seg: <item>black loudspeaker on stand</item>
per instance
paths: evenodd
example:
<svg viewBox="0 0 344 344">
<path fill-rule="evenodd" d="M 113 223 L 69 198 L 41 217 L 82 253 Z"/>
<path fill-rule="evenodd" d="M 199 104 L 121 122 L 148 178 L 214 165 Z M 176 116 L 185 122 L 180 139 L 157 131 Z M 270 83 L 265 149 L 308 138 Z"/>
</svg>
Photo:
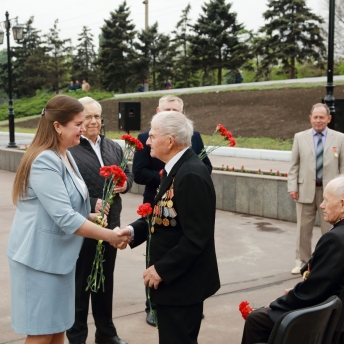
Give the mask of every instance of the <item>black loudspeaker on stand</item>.
<svg viewBox="0 0 344 344">
<path fill-rule="evenodd" d="M 131 131 L 140 131 L 141 129 L 141 103 L 139 102 L 119 102 L 118 125 L 118 129 L 121 130 L 125 131 L 129 133 Z"/>
</svg>

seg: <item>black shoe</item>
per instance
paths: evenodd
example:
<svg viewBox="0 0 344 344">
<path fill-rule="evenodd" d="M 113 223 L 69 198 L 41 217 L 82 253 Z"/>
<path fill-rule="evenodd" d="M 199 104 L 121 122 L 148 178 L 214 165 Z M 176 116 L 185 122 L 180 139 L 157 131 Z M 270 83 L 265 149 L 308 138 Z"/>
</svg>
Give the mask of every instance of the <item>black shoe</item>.
<svg viewBox="0 0 344 344">
<path fill-rule="evenodd" d="M 206 318 L 205 317 L 203 313 L 202 315 L 202 319 Z"/>
<path fill-rule="evenodd" d="M 69 344 L 87 344 L 85 342 L 75 343 L 73 343 L 69 341 Z"/>
<path fill-rule="evenodd" d="M 117 335 L 113 337 L 108 337 L 101 334 L 97 331 L 96 330 L 95 337 L 95 343 L 98 344 L 128 344 L 128 343 L 119 338 Z"/>
<path fill-rule="evenodd" d="M 146 319 L 147 324 L 148 324 L 155 327 L 156 325 L 154 321 L 153 315 L 149 312 L 148 314 L 147 312 Z"/>
</svg>

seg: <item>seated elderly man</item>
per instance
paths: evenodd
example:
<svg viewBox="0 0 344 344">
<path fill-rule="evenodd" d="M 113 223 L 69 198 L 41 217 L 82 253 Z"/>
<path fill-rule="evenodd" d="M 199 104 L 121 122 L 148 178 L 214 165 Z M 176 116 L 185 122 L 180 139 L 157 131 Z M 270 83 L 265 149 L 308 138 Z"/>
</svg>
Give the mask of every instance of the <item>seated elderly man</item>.
<svg viewBox="0 0 344 344">
<path fill-rule="evenodd" d="M 243 333 L 242 344 L 250 344 L 262 342 L 267 342 L 273 327 L 278 318 L 286 312 L 315 305 L 324 301 L 332 295 L 338 295 L 344 286 L 344 176 L 339 176 L 327 184 L 323 195 L 324 199 L 320 206 L 323 209 L 325 221 L 332 223 L 332 228 L 320 238 L 313 253 L 312 257 L 309 261 L 301 270 L 303 277 L 303 281 L 299 283 L 292 289 L 284 295 L 271 302 L 268 306 L 256 310 L 250 313 L 246 321 Z"/>
</svg>

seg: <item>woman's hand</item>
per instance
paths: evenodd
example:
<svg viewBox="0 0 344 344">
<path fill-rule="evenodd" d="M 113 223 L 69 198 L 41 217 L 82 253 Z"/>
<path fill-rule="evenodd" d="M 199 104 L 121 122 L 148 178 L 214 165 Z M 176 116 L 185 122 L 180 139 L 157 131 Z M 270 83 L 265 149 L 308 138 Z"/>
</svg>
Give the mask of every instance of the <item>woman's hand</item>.
<svg viewBox="0 0 344 344">
<path fill-rule="evenodd" d="M 103 203 L 102 199 L 98 199 L 95 206 L 95 212 L 98 213 L 96 212 L 100 213 L 102 208 L 102 203 Z M 105 209 L 104 213 L 107 215 L 108 215 L 110 209 L 110 205 L 108 204 L 107 203 Z"/>
</svg>

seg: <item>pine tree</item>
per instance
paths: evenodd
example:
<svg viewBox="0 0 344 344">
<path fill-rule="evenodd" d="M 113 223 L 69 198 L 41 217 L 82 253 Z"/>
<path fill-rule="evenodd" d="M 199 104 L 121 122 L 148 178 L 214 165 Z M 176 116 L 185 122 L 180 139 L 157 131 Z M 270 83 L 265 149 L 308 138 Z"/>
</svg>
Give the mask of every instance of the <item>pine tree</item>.
<svg viewBox="0 0 344 344">
<path fill-rule="evenodd" d="M 282 64 L 282 72 L 288 74 L 290 79 L 296 78 L 296 62 L 302 63 L 311 61 L 320 62 L 324 56 L 326 50 L 324 45 L 324 41 L 321 35 L 320 25 L 324 22 L 322 18 L 314 14 L 306 5 L 305 0 L 269 0 L 268 5 L 268 9 L 263 15 L 264 19 L 268 22 L 259 30 L 269 38 L 264 43 L 266 48 L 268 48 L 267 61 L 275 65 Z"/>
<path fill-rule="evenodd" d="M 93 34 L 90 33 L 90 29 L 84 26 L 81 33 L 78 39 L 79 43 L 76 48 L 76 54 L 72 58 L 72 75 L 74 79 L 78 79 L 80 81 L 85 79 L 94 86 L 96 83 L 96 68 L 94 63 L 96 59 L 96 54 L 94 50 L 95 47 L 93 43 Z"/>
<path fill-rule="evenodd" d="M 222 72 L 223 68 L 234 70 L 239 68 L 245 62 L 247 49 L 244 39 L 245 30 L 243 24 L 237 23 L 237 14 L 231 11 L 232 3 L 225 4 L 225 0 L 211 0 L 202 6 L 203 14 L 201 14 L 193 28 L 195 34 L 192 38 L 192 53 L 195 58 L 193 62 L 195 66 L 201 68 L 206 75 L 213 71 L 217 71 L 217 84 L 222 84 Z"/>
<path fill-rule="evenodd" d="M 70 39 L 65 39 L 63 40 L 59 38 L 59 31 L 61 31 L 57 28 L 58 20 L 56 18 L 53 28 L 50 29 L 48 34 L 45 35 L 46 41 L 46 46 L 50 56 L 48 66 L 49 75 L 48 80 L 56 92 L 63 86 L 67 85 L 68 79 L 67 79 L 70 69 L 70 63 L 72 48 Z"/>
<path fill-rule="evenodd" d="M 100 51 L 98 59 L 96 63 L 99 68 L 101 81 L 102 86 L 108 91 L 112 91 L 126 93 L 128 83 L 133 72 L 132 67 L 132 61 L 134 53 L 133 46 L 133 40 L 136 34 L 134 30 L 135 26 L 129 18 L 130 14 L 129 7 L 128 8 L 125 0 L 115 11 L 110 13 L 110 19 L 105 20 L 105 24 L 102 28 L 102 39 L 100 45 Z"/>
<path fill-rule="evenodd" d="M 175 67 L 176 71 L 180 73 L 180 77 L 179 79 L 183 80 L 183 87 L 185 88 L 189 87 L 190 77 L 192 70 L 190 42 L 191 38 L 190 29 L 191 24 L 190 13 L 191 7 L 189 3 L 183 11 L 182 9 L 182 14 L 181 18 L 176 25 L 176 30 L 173 31 L 174 36 L 173 40 L 175 44 L 177 53 L 178 54 L 176 58 Z"/>
<path fill-rule="evenodd" d="M 134 45 L 137 51 L 137 58 L 135 64 L 135 69 L 137 73 L 137 82 L 147 79 L 147 74 L 151 77 L 153 89 L 162 88 L 167 79 L 171 78 L 173 71 L 173 58 L 175 54 L 175 49 L 170 46 L 170 36 L 158 32 L 158 23 L 155 23 L 147 29 L 149 30 L 142 30 L 138 35 L 138 42 L 135 42 Z"/>
</svg>

